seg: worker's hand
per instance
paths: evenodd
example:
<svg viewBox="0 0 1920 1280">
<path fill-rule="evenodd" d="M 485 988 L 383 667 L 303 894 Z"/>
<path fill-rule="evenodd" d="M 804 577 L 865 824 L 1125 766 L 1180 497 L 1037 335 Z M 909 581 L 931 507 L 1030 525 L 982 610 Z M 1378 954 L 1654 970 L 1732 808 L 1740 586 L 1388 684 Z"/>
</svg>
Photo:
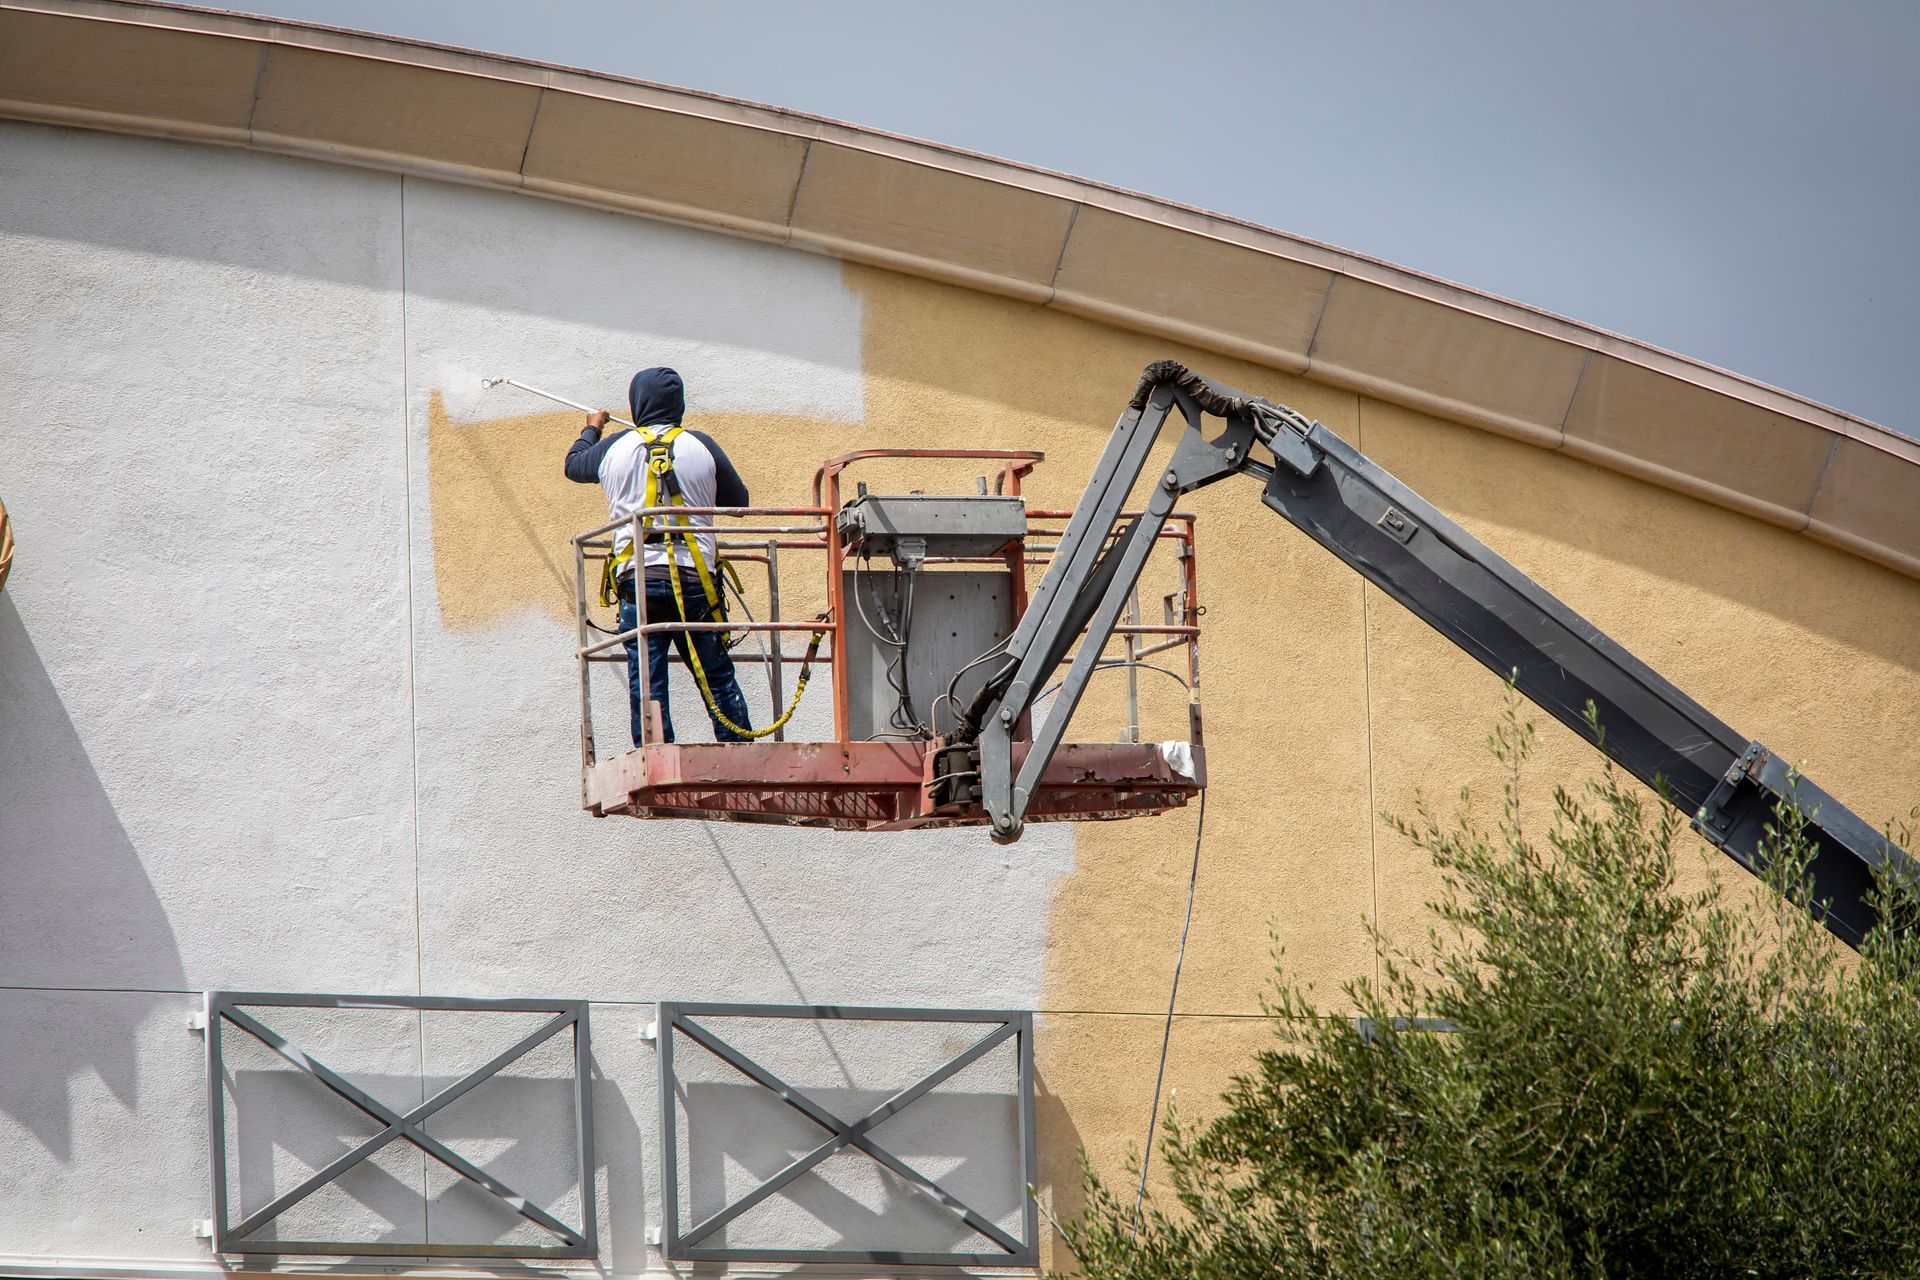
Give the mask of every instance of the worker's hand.
<svg viewBox="0 0 1920 1280">
<path fill-rule="evenodd" d="M 594 429 L 602 429 L 608 424 L 610 416 L 607 410 L 594 410 L 587 415 L 587 426 Z"/>
</svg>

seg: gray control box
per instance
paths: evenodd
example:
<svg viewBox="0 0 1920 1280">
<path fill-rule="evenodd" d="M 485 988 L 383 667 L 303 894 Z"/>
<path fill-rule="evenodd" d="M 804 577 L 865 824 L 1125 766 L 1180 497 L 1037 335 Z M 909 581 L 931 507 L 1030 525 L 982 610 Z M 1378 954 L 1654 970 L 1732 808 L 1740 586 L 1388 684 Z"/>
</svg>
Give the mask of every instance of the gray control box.
<svg viewBox="0 0 1920 1280">
<path fill-rule="evenodd" d="M 1027 532 L 1023 499 L 1014 496 L 932 495 L 867 495 L 846 503 L 837 514 L 837 526 L 846 549 L 871 557 L 887 556 L 903 566 L 916 567 L 927 556 L 987 556 Z"/>
<path fill-rule="evenodd" d="M 952 683 L 955 699 L 963 708 L 998 664 L 987 662 L 963 672 L 964 664 L 996 647 L 1014 628 L 1010 575 L 1003 569 L 932 568 L 913 573 L 876 566 L 872 571 L 848 569 L 842 579 L 847 606 L 847 699 L 850 737 L 862 741 L 882 734 L 901 735 L 904 725 L 919 721 L 941 734 L 953 730 L 959 709 L 942 697 Z"/>
</svg>

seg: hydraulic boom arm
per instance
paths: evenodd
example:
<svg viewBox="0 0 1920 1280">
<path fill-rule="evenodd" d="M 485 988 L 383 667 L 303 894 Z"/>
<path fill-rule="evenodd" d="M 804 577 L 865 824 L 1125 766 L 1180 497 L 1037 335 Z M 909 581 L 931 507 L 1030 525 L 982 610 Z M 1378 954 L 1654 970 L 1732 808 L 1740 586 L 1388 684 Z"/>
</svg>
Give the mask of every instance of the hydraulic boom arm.
<svg viewBox="0 0 1920 1280">
<path fill-rule="evenodd" d="M 1824 922 L 1840 938 L 1856 946 L 1874 922 L 1867 896 L 1876 866 L 1888 861 L 1911 868 L 1909 856 L 1759 743 L 1747 740 L 1320 423 L 1165 361 L 1148 366 L 996 671 L 973 701 L 955 739 L 978 745 L 983 801 L 998 841 L 1017 839 L 1034 789 L 1059 743 L 1162 526 L 1182 494 L 1241 473 L 1265 482 L 1264 503 L 1590 742 L 1586 706 L 1596 707 L 1603 752 L 1636 777 L 1664 792 L 1708 840 L 1749 869 L 1758 869 L 1766 827 L 1783 801 L 1799 808 L 1818 851 L 1812 869 L 1816 898 L 1831 903 Z M 1178 407 L 1186 429 L 1141 515 L 1111 537 L 1112 528 L 1167 418 Z M 1013 734 L 1084 629 L 1085 635 L 1017 772 L 1013 769 Z M 1201 429 L 1207 415 L 1225 419 L 1225 430 L 1209 441 Z"/>
</svg>

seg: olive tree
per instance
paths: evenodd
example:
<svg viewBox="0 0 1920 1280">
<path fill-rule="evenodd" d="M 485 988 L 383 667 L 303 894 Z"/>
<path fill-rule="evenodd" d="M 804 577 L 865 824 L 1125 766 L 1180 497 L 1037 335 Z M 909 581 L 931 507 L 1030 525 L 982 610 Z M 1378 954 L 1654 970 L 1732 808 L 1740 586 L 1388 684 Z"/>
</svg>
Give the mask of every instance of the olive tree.
<svg viewBox="0 0 1920 1280">
<path fill-rule="evenodd" d="M 1426 802 L 1393 825 L 1442 871 L 1432 930 L 1409 946 L 1375 936 L 1381 975 L 1344 988 L 1354 1018 L 1320 1016 L 1308 990 L 1282 972 L 1268 1003 L 1276 1038 L 1231 1085 L 1216 1119 L 1191 1124 L 1170 1113 L 1157 1155 L 1167 1188 L 1137 1207 L 1136 1191 L 1087 1172 L 1087 1209 L 1062 1231 L 1081 1271 L 1097 1277 L 1481 1277 L 1920 1275 L 1920 932 L 1913 888 L 1883 876 L 1877 902 L 1883 922 L 1854 956 L 1822 930 L 1807 885 L 1808 845 L 1798 813 L 1776 814 L 1763 884 L 1685 890 L 1675 881 L 1677 859 L 1708 854 L 1676 812 L 1609 768 L 1581 787 L 1555 789 L 1552 822 L 1538 833 L 1522 820 L 1521 776 L 1533 734 L 1512 699 L 1489 744 L 1507 771 L 1499 819 L 1478 824 L 1466 804 L 1443 820 Z"/>
</svg>

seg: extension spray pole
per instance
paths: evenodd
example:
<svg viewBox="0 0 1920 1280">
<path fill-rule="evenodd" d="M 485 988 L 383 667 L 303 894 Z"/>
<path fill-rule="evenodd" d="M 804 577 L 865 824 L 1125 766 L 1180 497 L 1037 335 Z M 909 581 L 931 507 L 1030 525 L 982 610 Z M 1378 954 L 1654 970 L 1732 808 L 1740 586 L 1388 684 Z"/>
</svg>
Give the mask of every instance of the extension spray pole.
<svg viewBox="0 0 1920 1280">
<path fill-rule="evenodd" d="M 689 647 L 685 652 L 702 697 L 715 720 L 745 740 L 756 740 L 776 733 L 791 719 L 806 689 L 819 648 L 829 631 L 822 614 L 822 627 L 812 633 L 792 699 L 785 710 L 772 724 L 757 730 L 734 724 L 718 706 L 696 650 Z M 503 383 L 589 414 L 598 410 L 514 379 L 502 376 L 482 379 L 483 390 Z M 698 566 L 701 554 L 695 534 L 683 516 L 676 518 L 671 527 L 685 543 Z M 678 573 L 669 577 L 679 615 L 686 618 L 686 606 Z M 631 421 L 609 415 L 609 421 L 632 429 Z M 654 481 L 648 480 L 648 490 L 651 495 Z M 740 598 L 737 581 L 734 586 L 735 596 Z M 701 572 L 703 583 L 707 572 L 702 568 Z M 670 540 L 675 532 L 666 535 Z"/>
<path fill-rule="evenodd" d="M 574 401 L 512 378 L 504 377 L 482 378 L 483 389 L 490 389 L 503 383 L 544 398 L 590 414 L 598 411 L 593 407 Z M 624 427 L 632 428 L 634 424 L 628 420 L 609 413 L 609 421 Z"/>
</svg>

